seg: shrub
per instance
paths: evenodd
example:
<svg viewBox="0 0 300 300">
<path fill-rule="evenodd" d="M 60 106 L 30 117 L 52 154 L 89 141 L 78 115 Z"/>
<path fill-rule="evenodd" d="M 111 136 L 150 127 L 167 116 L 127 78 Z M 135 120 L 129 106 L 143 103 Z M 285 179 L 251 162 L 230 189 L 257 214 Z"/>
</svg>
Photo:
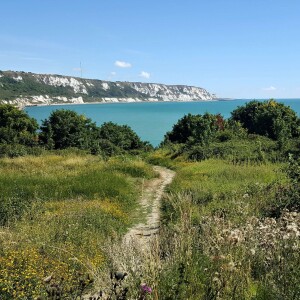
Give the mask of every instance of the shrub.
<svg viewBox="0 0 300 300">
<path fill-rule="evenodd" d="M 20 110 L 12 105 L 2 104 L 0 107 L 0 143 L 13 144 L 29 145 L 33 145 L 37 143 L 37 137 L 36 130 L 38 129 L 38 125 L 35 119 L 29 117 L 25 112 Z"/>
<path fill-rule="evenodd" d="M 40 139 L 41 144 L 50 149 L 65 149 L 71 147 L 76 147 L 80 149 L 90 149 L 92 142 L 96 137 L 97 128 L 95 124 L 89 119 L 82 115 L 80 115 L 73 111 L 61 109 L 52 112 L 49 118 L 43 121 L 41 128 Z"/>
<path fill-rule="evenodd" d="M 165 136 L 164 141 L 166 143 L 169 141 L 173 143 L 191 143 L 193 144 L 198 143 L 202 145 L 207 144 L 215 137 L 217 132 L 224 130 L 225 122 L 221 115 L 214 115 L 207 113 L 203 115 L 194 115 L 190 114 L 186 115 L 176 123 L 173 127 L 172 131 L 168 132 Z"/>
<path fill-rule="evenodd" d="M 110 143 L 114 145 L 114 146 L 126 151 L 130 150 L 139 149 L 143 148 L 145 145 L 140 139 L 138 136 L 129 126 L 125 125 L 118 125 L 111 122 L 107 122 L 102 125 L 99 130 L 99 134 L 98 136 L 101 140 L 105 140 Z"/>
<path fill-rule="evenodd" d="M 243 127 L 247 129 L 251 133 L 255 133 L 261 135 L 267 136 L 273 139 L 285 141 L 286 139 L 299 136 L 299 119 L 294 111 L 290 107 L 283 104 L 275 101 L 271 99 L 267 101 L 261 102 L 255 100 L 248 103 L 244 106 L 239 107 L 231 113 L 231 120 L 237 121 L 241 123 Z"/>
</svg>

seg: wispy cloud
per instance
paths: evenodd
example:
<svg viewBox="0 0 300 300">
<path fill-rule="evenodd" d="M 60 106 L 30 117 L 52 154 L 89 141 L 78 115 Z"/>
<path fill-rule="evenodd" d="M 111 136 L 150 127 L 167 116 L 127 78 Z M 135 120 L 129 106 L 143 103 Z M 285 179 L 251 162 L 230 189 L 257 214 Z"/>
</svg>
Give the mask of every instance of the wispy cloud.
<svg viewBox="0 0 300 300">
<path fill-rule="evenodd" d="M 149 79 L 151 75 L 150 73 L 143 71 L 139 74 L 139 78 L 140 77 L 144 78 Z"/>
<path fill-rule="evenodd" d="M 269 87 L 263 88 L 264 91 L 273 91 L 277 90 L 277 88 L 273 86 L 271 86 Z"/>
<path fill-rule="evenodd" d="M 110 72 L 107 78 L 107 80 L 113 80 L 113 79 L 117 74 L 117 73 L 113 71 L 111 72 Z"/>
<path fill-rule="evenodd" d="M 132 67 L 131 63 L 123 61 L 121 61 L 117 60 L 116 62 L 115 60 L 115 66 L 122 68 L 128 68 Z"/>
</svg>

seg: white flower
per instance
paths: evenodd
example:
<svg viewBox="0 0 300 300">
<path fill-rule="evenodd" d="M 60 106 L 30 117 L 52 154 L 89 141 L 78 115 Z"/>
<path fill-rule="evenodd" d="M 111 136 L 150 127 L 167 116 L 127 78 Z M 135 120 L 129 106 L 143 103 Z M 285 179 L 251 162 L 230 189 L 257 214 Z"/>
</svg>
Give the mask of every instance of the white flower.
<svg viewBox="0 0 300 300">
<path fill-rule="evenodd" d="M 251 248 L 253 249 L 250 249 L 251 256 L 252 254 L 254 256 L 256 252 L 255 249 Z"/>
</svg>

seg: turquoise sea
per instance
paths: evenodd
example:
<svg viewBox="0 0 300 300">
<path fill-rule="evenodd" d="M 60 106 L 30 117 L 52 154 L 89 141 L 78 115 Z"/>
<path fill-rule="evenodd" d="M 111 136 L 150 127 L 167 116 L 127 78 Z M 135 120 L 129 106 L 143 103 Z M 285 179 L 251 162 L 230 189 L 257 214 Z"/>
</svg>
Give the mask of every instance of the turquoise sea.
<svg viewBox="0 0 300 300">
<path fill-rule="evenodd" d="M 111 121 L 121 125 L 128 125 L 145 141 L 149 141 L 153 146 L 157 146 L 163 139 L 165 133 L 171 130 L 173 125 L 186 114 L 190 113 L 195 114 L 202 114 L 206 112 L 215 114 L 220 113 L 226 118 L 230 117 L 230 112 L 239 106 L 243 105 L 252 100 L 239 99 L 234 100 L 191 102 L 153 102 L 94 104 L 65 105 L 45 106 L 38 106 L 26 107 L 25 111 L 40 122 L 48 117 L 53 110 L 60 109 L 68 109 L 73 110 L 90 118 L 99 125 L 105 122 Z M 280 99 L 276 100 L 290 106 L 300 117 L 300 99 L 290 99 L 286 100 Z"/>
</svg>

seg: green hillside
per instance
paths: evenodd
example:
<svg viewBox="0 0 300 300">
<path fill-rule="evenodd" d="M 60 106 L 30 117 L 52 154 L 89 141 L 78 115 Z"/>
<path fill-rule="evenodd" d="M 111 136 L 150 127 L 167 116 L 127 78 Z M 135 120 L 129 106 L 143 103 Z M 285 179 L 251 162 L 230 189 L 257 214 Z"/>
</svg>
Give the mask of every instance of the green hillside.
<svg viewBox="0 0 300 300">
<path fill-rule="evenodd" d="M 94 102 L 105 97 L 113 97 L 125 98 L 138 97 L 143 98 L 146 96 L 123 83 L 122 89 L 116 83 L 110 82 L 110 90 L 105 90 L 102 85 L 103 81 L 99 80 L 87 80 L 79 78 L 74 78 L 85 85 L 88 95 L 80 92 L 76 93 L 74 91 L 70 86 L 54 86 L 46 84 L 38 79 L 40 77 L 32 73 L 5 71 L 0 71 L 0 100 L 12 100 L 18 97 L 22 97 L 43 95 L 47 95 L 50 97 L 63 97 L 72 98 L 82 96 L 86 102 Z M 70 77 L 58 75 L 53 75 L 59 78 L 73 78 L 75 77 Z M 22 77 L 22 80 L 17 80 L 12 78 L 18 78 L 18 76 Z M 94 85 L 93 86 L 85 84 L 87 82 Z M 40 75 L 44 77 L 49 75 Z"/>
</svg>

